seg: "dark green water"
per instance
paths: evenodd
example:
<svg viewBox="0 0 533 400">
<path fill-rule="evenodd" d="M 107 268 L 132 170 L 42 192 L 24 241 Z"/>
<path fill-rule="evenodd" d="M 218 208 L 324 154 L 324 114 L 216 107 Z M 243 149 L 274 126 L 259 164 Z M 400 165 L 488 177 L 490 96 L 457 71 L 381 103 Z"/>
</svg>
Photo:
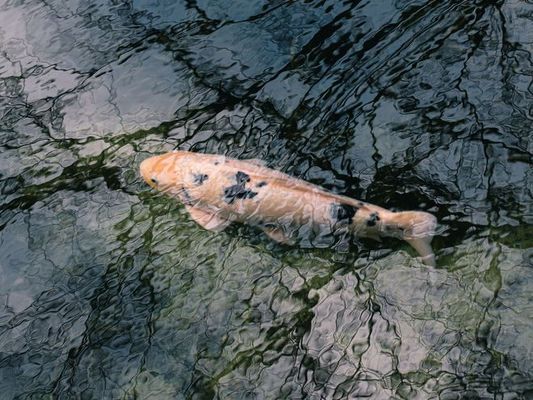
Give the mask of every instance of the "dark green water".
<svg viewBox="0 0 533 400">
<path fill-rule="evenodd" d="M 0 1 L 0 399 L 529 399 L 533 398 L 533 35 L 533 3 L 521 0 L 489 1 L 234 1 L 180 0 L 16 1 Z M 175 149 L 219 153 L 240 158 L 262 158 L 272 167 L 338 192 L 390 208 L 428 210 L 439 218 L 441 233 L 435 240 L 438 268 L 421 265 L 407 245 L 397 242 L 355 241 L 348 253 L 276 245 L 251 227 L 233 226 L 219 234 L 200 229 L 174 200 L 154 193 L 138 178 L 138 164 L 146 157 Z"/>
</svg>

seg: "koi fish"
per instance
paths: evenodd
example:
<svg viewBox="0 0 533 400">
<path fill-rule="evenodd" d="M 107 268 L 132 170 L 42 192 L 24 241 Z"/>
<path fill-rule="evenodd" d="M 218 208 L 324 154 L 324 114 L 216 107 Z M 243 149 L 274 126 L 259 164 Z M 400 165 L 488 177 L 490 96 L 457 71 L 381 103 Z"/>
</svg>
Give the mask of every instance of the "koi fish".
<svg viewBox="0 0 533 400">
<path fill-rule="evenodd" d="M 335 238 L 344 237 L 348 234 L 378 240 L 382 237 L 392 237 L 404 240 L 416 250 L 427 265 L 435 265 L 435 257 L 430 243 L 435 233 L 436 218 L 427 212 L 415 211 L 396 212 L 348 197 L 331 193 L 318 186 L 266 167 L 263 162 L 256 160 L 239 160 L 213 154 L 203 154 L 185 151 L 173 152 L 148 158 L 140 164 L 140 172 L 144 180 L 153 188 L 179 199 L 184 205 L 193 220 L 206 229 L 214 231 L 221 231 L 234 221 L 259 227 L 271 238 L 278 242 L 291 244 L 298 240 L 306 240 L 312 245 L 323 243 L 331 245 Z"/>
</svg>

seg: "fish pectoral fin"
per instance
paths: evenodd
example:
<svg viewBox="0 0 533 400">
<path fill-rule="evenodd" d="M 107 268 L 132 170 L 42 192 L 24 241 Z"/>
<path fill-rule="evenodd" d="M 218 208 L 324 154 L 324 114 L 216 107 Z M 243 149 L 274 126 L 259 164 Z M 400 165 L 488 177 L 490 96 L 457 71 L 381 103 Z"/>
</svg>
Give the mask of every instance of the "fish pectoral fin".
<svg viewBox="0 0 533 400">
<path fill-rule="evenodd" d="M 185 206 L 191 217 L 194 221 L 204 228 L 208 230 L 219 232 L 225 229 L 229 225 L 231 224 L 231 221 L 227 219 L 221 217 L 212 212 L 206 211 L 197 207 L 189 206 Z"/>
<path fill-rule="evenodd" d="M 279 227 L 264 227 L 262 228 L 266 235 L 268 236 L 275 241 L 284 244 L 290 244 L 288 245 L 294 244 L 294 240 L 289 236 L 285 233 L 283 229 Z"/>
</svg>

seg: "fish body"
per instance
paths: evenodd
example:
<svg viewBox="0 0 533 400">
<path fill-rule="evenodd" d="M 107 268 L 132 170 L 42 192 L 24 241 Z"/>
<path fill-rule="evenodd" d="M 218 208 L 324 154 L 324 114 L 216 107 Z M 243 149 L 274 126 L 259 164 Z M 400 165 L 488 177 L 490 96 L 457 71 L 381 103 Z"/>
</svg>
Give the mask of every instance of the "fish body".
<svg viewBox="0 0 533 400">
<path fill-rule="evenodd" d="M 330 244 L 340 236 L 351 234 L 378 240 L 382 237 L 394 237 L 405 240 L 416 249 L 426 264 L 434 265 L 434 255 L 430 244 L 436 225 L 436 218 L 429 213 L 417 211 L 393 212 L 381 207 L 344 196 L 331 193 L 318 186 L 266 167 L 258 160 L 239 160 L 213 154 L 205 154 L 183 151 L 176 151 L 162 155 L 151 157 L 141 162 L 140 171 L 143 179 L 152 187 L 181 200 L 193 219 L 206 229 L 220 231 L 234 221 L 259 226 L 270 238 L 283 243 L 291 243 L 298 239 L 314 244 Z"/>
</svg>

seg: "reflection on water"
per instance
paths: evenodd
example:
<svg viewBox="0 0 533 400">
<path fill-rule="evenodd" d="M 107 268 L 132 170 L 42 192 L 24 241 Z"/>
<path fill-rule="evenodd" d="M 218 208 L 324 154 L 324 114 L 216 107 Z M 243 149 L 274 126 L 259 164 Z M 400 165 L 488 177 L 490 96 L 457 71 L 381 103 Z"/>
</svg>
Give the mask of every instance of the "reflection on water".
<svg viewBox="0 0 533 400">
<path fill-rule="evenodd" d="M 303 2 L 134 0 L 129 2 L 99 1 L 8 1 L 0 5 L 0 383 L 3 398 L 361 398 L 484 398 L 526 399 L 533 396 L 533 267 L 532 80 L 533 6 L 525 1 L 309 1 Z M 219 234 L 201 230 L 173 200 L 154 194 L 139 180 L 138 165 L 145 157 L 176 148 L 266 160 L 270 166 L 338 192 L 388 207 L 428 210 L 438 216 L 444 231 L 435 241 L 439 264 L 435 270 L 418 263 L 401 242 L 357 243 L 350 253 L 279 247 L 249 227 L 234 226 Z"/>
</svg>

